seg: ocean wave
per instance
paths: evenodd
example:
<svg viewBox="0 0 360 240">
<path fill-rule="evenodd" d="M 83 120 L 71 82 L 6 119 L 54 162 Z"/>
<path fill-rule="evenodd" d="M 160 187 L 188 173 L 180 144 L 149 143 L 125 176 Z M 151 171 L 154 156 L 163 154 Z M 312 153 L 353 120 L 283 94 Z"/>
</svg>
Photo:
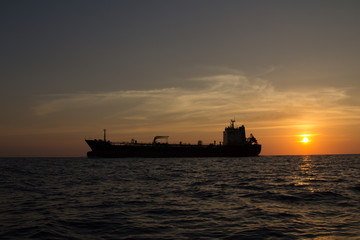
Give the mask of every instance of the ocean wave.
<svg viewBox="0 0 360 240">
<path fill-rule="evenodd" d="M 359 195 L 360 155 L 335 156 L 279 156 L 248 158 L 154 159 L 110 159 L 62 158 L 0 159 L 0 192 L 2 199 L 0 203 L 0 239 L 190 239 L 314 239 L 318 238 L 349 239 L 360 239 Z"/>
</svg>

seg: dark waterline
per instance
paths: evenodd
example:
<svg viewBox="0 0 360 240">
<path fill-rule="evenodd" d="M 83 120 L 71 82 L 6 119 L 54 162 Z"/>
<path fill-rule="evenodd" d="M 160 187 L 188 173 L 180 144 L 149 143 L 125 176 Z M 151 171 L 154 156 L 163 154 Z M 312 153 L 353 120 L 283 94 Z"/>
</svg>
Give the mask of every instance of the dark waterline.
<svg viewBox="0 0 360 240">
<path fill-rule="evenodd" d="M 0 239 L 192 239 L 196 238 L 205 239 L 310 239 L 314 238 L 345 239 L 360 239 L 360 155 L 318 155 L 316 156 L 267 156 L 243 158 L 159 159 L 98 159 L 76 158 L 0 158 Z"/>
</svg>

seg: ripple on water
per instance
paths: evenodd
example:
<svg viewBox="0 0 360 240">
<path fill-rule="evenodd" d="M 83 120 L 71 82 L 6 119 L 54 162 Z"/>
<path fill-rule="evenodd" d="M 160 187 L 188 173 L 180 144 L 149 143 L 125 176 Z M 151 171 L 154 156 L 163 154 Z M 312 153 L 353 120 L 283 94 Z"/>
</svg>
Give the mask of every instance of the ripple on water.
<svg viewBox="0 0 360 240">
<path fill-rule="evenodd" d="M 360 172 L 360 155 L 336 155 L 332 156 L 279 156 L 247 158 L 155 159 L 104 159 L 64 158 L 0 159 L 0 191 L 2 199 L 0 203 L 0 238 L 5 239 L 172 239 L 207 239 L 311 239 L 315 238 L 356 239 L 360 238 L 360 217 L 358 213 L 360 206 L 360 185 L 358 179 Z"/>
</svg>

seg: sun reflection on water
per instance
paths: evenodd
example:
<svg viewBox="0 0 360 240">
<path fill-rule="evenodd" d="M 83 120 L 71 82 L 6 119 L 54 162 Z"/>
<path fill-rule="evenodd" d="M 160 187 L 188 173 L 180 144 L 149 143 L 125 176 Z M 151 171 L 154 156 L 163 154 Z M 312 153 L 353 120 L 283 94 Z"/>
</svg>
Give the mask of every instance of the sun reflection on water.
<svg viewBox="0 0 360 240">
<path fill-rule="evenodd" d="M 314 165 L 313 161 L 310 156 L 303 156 L 299 163 L 298 168 L 299 170 L 296 179 L 296 181 L 295 185 L 298 186 L 308 186 L 308 189 L 312 192 L 316 191 L 316 190 L 312 184 L 311 186 L 311 182 L 313 181 L 316 181 L 316 173 L 314 169 L 315 166 Z"/>
</svg>

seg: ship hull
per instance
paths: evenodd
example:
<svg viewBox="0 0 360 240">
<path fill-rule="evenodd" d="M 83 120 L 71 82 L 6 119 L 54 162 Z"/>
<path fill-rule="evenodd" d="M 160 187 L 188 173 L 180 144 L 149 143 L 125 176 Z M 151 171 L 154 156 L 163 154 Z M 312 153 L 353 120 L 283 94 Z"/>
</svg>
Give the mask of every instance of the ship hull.
<svg viewBox="0 0 360 240">
<path fill-rule="evenodd" d="M 86 140 L 86 141 L 92 150 L 86 154 L 90 158 L 94 157 L 111 158 L 125 158 L 132 157 L 155 158 L 191 157 L 235 157 L 258 156 L 261 151 L 261 145 L 257 144 L 250 144 L 230 146 L 218 145 L 184 145 L 162 144 L 155 144 L 143 145 L 139 144 L 123 145 L 114 145 L 109 142 L 93 140 Z"/>
</svg>

